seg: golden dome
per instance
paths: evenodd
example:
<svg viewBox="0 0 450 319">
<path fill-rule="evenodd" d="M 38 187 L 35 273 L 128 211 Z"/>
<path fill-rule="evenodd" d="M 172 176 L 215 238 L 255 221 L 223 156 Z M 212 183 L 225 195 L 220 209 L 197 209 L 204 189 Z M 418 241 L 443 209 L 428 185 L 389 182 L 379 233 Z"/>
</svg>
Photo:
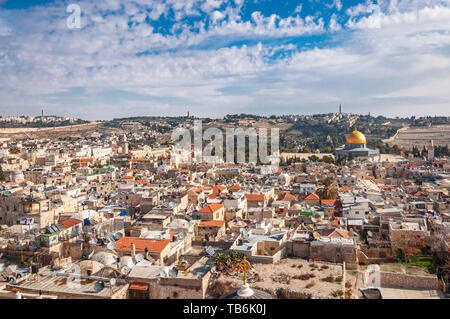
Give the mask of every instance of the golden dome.
<svg viewBox="0 0 450 319">
<path fill-rule="evenodd" d="M 360 131 L 355 130 L 347 136 L 346 143 L 349 144 L 365 144 L 366 142 L 366 138 L 363 133 L 359 132 Z"/>
</svg>

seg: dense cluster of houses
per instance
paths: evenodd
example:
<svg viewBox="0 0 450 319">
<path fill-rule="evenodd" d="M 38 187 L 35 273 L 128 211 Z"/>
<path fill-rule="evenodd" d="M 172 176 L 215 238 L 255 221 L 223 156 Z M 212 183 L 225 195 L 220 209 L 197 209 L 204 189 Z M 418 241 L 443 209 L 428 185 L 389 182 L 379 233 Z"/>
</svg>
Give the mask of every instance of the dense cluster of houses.
<svg viewBox="0 0 450 319">
<path fill-rule="evenodd" d="M 0 159 L 4 177 L 0 191 L 0 273 L 9 273 L 0 294 L 32 298 L 207 298 L 215 252 L 237 251 L 253 263 L 278 263 L 285 258 L 296 258 L 346 264 L 347 269 L 357 269 L 361 265 L 394 261 L 402 253 L 409 255 L 434 254 L 444 261 L 448 259 L 450 243 L 450 161 L 446 159 L 423 159 L 413 158 L 392 162 L 354 160 L 341 166 L 319 162 L 305 161 L 282 166 L 270 173 L 253 164 L 248 165 L 200 163 L 182 163 L 171 156 L 169 148 L 154 148 L 143 146 L 130 150 L 128 139 L 136 140 L 136 136 L 95 134 L 76 141 L 50 140 L 4 141 Z M 15 155 L 7 151 L 12 144 L 20 150 Z M 78 285 L 67 283 L 71 280 Z"/>
</svg>

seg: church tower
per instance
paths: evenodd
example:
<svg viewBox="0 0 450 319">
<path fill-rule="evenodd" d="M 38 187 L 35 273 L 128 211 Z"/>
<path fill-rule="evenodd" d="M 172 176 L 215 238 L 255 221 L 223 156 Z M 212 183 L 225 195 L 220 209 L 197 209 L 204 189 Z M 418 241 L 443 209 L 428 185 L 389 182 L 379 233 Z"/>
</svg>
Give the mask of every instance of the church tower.
<svg viewBox="0 0 450 319">
<path fill-rule="evenodd" d="M 127 139 L 126 134 L 124 134 L 122 140 L 121 146 L 122 154 L 128 154 L 129 152 L 129 145 Z"/>
<path fill-rule="evenodd" d="M 434 142 L 435 141 L 431 140 L 431 145 L 427 150 L 427 156 L 429 161 L 431 161 L 435 158 L 434 153 L 435 153 Z"/>
</svg>

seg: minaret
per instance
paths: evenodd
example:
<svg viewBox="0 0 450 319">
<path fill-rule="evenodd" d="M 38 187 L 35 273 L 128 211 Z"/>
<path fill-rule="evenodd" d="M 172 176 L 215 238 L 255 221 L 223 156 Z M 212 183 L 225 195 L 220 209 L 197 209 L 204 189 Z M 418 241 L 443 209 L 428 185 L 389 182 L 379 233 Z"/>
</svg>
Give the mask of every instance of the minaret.
<svg viewBox="0 0 450 319">
<path fill-rule="evenodd" d="M 124 134 L 122 140 L 122 153 L 124 154 L 128 154 L 129 152 L 129 147 L 127 139 L 126 134 Z"/>
<path fill-rule="evenodd" d="M 434 142 L 435 141 L 431 140 L 431 145 L 427 150 L 427 156 L 429 161 L 432 161 L 433 160 L 435 156 L 434 155 Z"/>
<path fill-rule="evenodd" d="M 342 114 L 342 104 L 340 104 L 339 107 L 339 114 Z"/>
<path fill-rule="evenodd" d="M 44 119 L 44 109 L 42 109 L 41 112 L 41 120 L 43 123 Z"/>
</svg>

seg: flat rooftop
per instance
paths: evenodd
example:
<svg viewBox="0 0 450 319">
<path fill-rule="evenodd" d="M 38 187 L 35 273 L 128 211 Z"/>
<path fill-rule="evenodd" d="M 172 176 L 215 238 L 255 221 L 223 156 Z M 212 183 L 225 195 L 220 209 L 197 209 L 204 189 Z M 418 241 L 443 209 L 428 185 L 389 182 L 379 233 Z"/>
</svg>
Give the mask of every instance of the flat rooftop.
<svg viewBox="0 0 450 319">
<path fill-rule="evenodd" d="M 18 284 L 10 284 L 9 286 L 13 288 L 23 289 L 27 292 L 37 292 L 42 291 L 42 293 L 47 295 L 60 294 L 62 293 L 75 296 L 74 298 L 79 297 L 86 298 L 111 298 L 111 291 L 109 283 L 105 283 L 105 288 L 97 292 L 94 287 L 97 280 L 87 279 L 79 279 L 79 285 L 76 285 L 76 281 L 63 276 L 57 276 L 55 271 L 45 270 L 39 274 L 39 280 L 25 281 Z M 116 283 L 112 290 L 113 295 L 123 289 L 126 285 L 117 285 Z M 70 280 L 72 284 L 67 284 Z"/>
</svg>

